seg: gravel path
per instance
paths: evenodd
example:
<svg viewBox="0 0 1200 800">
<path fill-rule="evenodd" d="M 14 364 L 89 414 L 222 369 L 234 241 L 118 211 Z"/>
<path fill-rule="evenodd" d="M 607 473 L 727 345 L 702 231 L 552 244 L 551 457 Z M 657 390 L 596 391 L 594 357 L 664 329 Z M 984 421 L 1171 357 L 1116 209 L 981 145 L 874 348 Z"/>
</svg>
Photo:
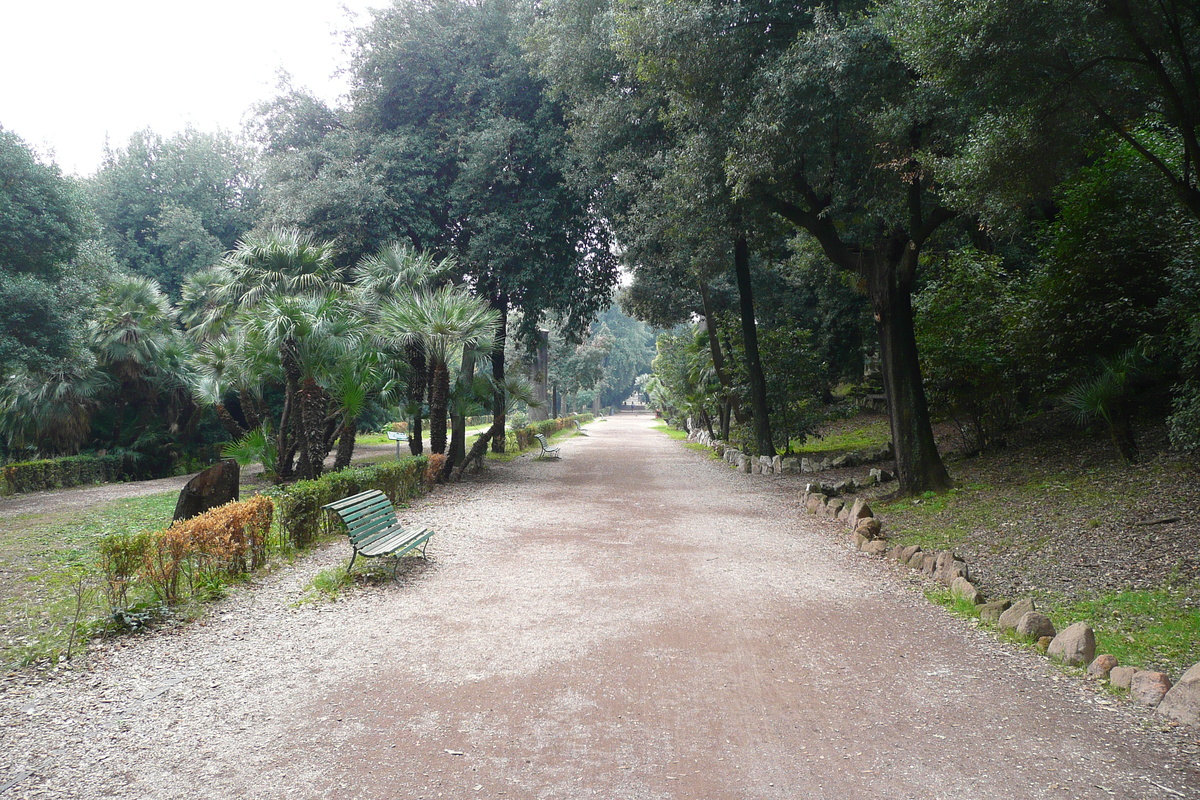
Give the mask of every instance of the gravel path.
<svg viewBox="0 0 1200 800">
<path fill-rule="evenodd" d="M 751 479 L 647 429 L 650 419 L 625 416 L 589 426 L 591 435 L 563 442 L 561 462 L 523 458 L 427 498 L 402 516 L 437 529 L 428 564 L 405 569 L 399 582 L 359 588 L 337 604 L 295 606 L 307 581 L 320 569 L 344 562 L 348 548 L 338 542 L 225 601 L 204 621 L 176 631 L 120 640 L 94 651 L 87 667 L 46 683 L 11 674 L 0 685 L 0 798 L 567 798 L 715 800 L 886 798 L 1200 798 L 1195 732 L 1161 730 L 1147 714 L 1055 673 L 1041 660 L 997 643 L 923 600 L 882 561 L 855 556 L 828 527 L 801 514 L 787 482 Z"/>
</svg>

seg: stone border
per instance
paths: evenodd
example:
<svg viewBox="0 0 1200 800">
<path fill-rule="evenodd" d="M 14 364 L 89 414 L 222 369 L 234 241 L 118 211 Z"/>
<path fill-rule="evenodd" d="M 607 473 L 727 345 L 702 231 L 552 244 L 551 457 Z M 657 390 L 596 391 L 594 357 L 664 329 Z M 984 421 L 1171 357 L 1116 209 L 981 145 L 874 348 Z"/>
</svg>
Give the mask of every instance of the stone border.
<svg viewBox="0 0 1200 800">
<path fill-rule="evenodd" d="M 1088 622 L 1077 622 L 1058 633 L 1049 617 L 1037 610 L 1031 596 L 1014 602 L 1002 598 L 988 602 L 971 580 L 969 564 L 950 550 L 927 554 L 920 546 L 890 545 L 882 524 L 862 497 L 852 501 L 839 495 L 892 479 L 891 474 L 873 468 L 867 481 L 860 483 L 851 479 L 828 485 L 809 483 L 800 499 L 808 514 L 844 523 L 849 530 L 849 544 L 856 550 L 873 556 L 884 556 L 947 587 L 954 598 L 978 606 L 980 621 L 993 626 L 999 631 L 1011 631 L 1057 663 L 1086 668 L 1086 676 L 1127 692 L 1131 700 L 1174 722 L 1200 727 L 1200 662 L 1190 668 L 1174 683 L 1166 673 L 1119 665 L 1114 655 L 1096 654 L 1095 632 Z M 748 456 L 709 436 L 707 431 L 696 430 L 687 438 L 709 447 L 739 472 L 750 474 L 796 474 L 816 471 L 809 459 Z M 821 469 L 855 466 L 865 462 L 857 460 L 851 463 L 843 456 Z"/>
</svg>

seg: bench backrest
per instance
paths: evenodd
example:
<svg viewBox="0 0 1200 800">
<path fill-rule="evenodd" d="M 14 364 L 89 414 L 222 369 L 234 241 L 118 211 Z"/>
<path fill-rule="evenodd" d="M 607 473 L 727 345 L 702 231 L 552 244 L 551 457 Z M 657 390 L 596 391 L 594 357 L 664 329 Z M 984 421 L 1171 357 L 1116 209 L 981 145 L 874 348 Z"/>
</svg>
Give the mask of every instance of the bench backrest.
<svg viewBox="0 0 1200 800">
<path fill-rule="evenodd" d="M 397 522 L 394 508 L 384 493 L 378 490 L 369 490 L 323 506 L 338 513 L 346 525 L 351 542 L 356 544 Z"/>
<path fill-rule="evenodd" d="M 535 438 L 544 446 L 548 444 L 548 442 L 544 434 L 539 433 L 535 433 Z"/>
</svg>

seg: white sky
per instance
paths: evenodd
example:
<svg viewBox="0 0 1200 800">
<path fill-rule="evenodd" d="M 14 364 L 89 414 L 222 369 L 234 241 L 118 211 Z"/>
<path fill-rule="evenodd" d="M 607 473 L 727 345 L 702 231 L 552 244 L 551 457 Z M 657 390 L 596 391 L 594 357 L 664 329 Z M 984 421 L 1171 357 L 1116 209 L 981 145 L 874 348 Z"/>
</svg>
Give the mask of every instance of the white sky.
<svg viewBox="0 0 1200 800">
<path fill-rule="evenodd" d="M 203 0 L 186 4 L 173 0 L 5 0 L 0 6 L 0 125 L 19 136 L 66 172 L 89 176 L 100 165 L 106 135 L 112 147 L 124 147 L 131 133 L 148 127 L 167 136 L 190 125 L 203 131 L 239 130 L 247 110 L 257 102 L 274 96 L 280 69 L 290 72 L 294 86 L 308 88 L 332 103 L 345 91 L 345 83 L 333 73 L 349 63 L 342 36 L 346 30 L 369 21 L 368 8 L 388 6 L 388 0 Z"/>
</svg>

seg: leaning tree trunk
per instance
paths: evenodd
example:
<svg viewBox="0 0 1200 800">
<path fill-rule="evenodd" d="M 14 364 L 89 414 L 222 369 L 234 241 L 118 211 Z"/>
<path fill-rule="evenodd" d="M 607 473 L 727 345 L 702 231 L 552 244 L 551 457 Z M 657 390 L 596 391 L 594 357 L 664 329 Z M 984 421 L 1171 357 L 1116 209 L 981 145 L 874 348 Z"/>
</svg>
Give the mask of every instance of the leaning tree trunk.
<svg viewBox="0 0 1200 800">
<path fill-rule="evenodd" d="M 445 454 L 447 443 L 446 439 L 448 400 L 449 396 L 449 373 L 447 365 L 440 363 L 435 363 L 432 374 L 431 383 L 430 406 L 430 449 L 433 454 Z"/>
<path fill-rule="evenodd" d="M 774 450 L 769 419 L 765 378 L 760 358 L 749 265 L 749 249 L 747 240 L 743 236 L 736 239 L 734 257 L 742 328 L 753 416 L 752 423 L 758 455 L 774 456 Z"/>
<path fill-rule="evenodd" d="M 444 483 L 450 478 L 453 467 L 463 462 L 466 454 L 465 442 L 466 434 L 466 420 L 464 415 L 460 413 L 453 413 L 451 423 L 451 439 L 448 451 L 448 455 L 438 479 Z M 460 381 L 469 387 L 473 382 L 475 370 L 475 353 L 467 348 L 463 354 L 460 376 Z"/>
<path fill-rule="evenodd" d="M 879 339 L 883 382 L 889 411 L 900 494 L 909 495 L 949 488 L 952 483 L 938 452 L 932 432 L 930 416 L 920 370 L 911 301 L 913 279 L 918 249 L 906 236 L 895 236 L 877 244 L 865 258 L 863 273 Z"/>
<path fill-rule="evenodd" d="M 223 403 L 216 403 L 215 410 L 220 423 L 228 435 L 235 441 L 239 439 L 248 432 L 240 425 Z"/>
<path fill-rule="evenodd" d="M 338 439 L 335 460 L 333 467 L 335 471 L 347 468 L 350 464 L 352 459 L 358 426 L 358 419 L 354 418 L 343 422 Z"/>
<path fill-rule="evenodd" d="M 494 419 L 492 425 L 476 441 L 466 455 L 463 461 L 454 468 L 451 478 L 454 482 L 460 481 L 463 473 L 468 465 L 476 461 L 481 461 L 487 450 L 489 443 L 497 437 L 503 438 L 505 434 L 504 422 L 498 422 Z"/>
</svg>

